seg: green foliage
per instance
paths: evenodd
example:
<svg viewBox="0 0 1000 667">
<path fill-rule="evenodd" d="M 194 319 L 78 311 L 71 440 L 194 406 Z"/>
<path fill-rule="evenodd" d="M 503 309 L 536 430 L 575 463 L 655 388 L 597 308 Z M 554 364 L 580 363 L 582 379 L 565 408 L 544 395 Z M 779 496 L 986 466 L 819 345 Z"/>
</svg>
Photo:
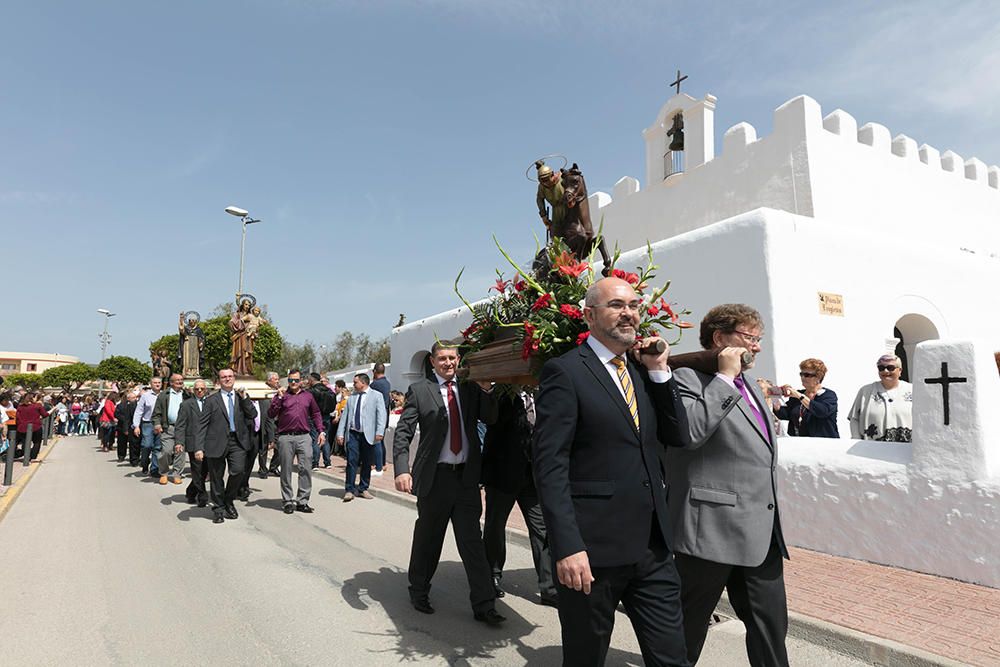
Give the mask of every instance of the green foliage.
<svg viewBox="0 0 1000 667">
<path fill-rule="evenodd" d="M 267 322 L 259 327 L 253 354 L 254 369 L 255 373 L 259 378 L 263 378 L 268 370 L 281 358 L 283 349 L 283 340 L 276 327 Z"/>
<path fill-rule="evenodd" d="M 228 325 L 229 315 L 219 315 L 207 320 L 203 320 L 200 325 L 205 336 L 205 345 L 203 351 L 205 367 L 201 369 L 203 377 L 212 377 L 222 368 L 229 367 L 232 347 Z"/>
<path fill-rule="evenodd" d="M 278 372 L 285 373 L 292 369 L 299 369 L 307 372 L 317 364 L 317 357 L 315 347 L 311 341 L 307 340 L 302 345 L 286 342 L 283 343 L 278 365 Z M 319 360 L 321 367 L 323 360 Z"/>
<path fill-rule="evenodd" d="M 105 359 L 97 366 L 96 373 L 99 378 L 110 382 L 114 382 L 120 385 L 148 383 L 152 376 L 152 370 L 150 366 L 134 358 L 126 356 L 112 356 Z"/>
<path fill-rule="evenodd" d="M 15 373 L 7 376 L 5 381 L 8 387 L 22 386 L 26 388 L 34 390 L 43 386 L 42 374 L 32 373 Z"/>
<path fill-rule="evenodd" d="M 162 337 L 150 343 L 149 348 L 151 352 L 158 352 L 165 353 L 171 361 L 174 359 L 177 353 L 179 346 L 179 333 L 174 333 Z"/>
<path fill-rule="evenodd" d="M 50 387 L 59 387 L 68 392 L 76 391 L 86 382 L 98 379 L 96 368 L 81 362 L 72 364 L 56 366 L 46 370 L 41 374 L 43 386 Z"/>
</svg>

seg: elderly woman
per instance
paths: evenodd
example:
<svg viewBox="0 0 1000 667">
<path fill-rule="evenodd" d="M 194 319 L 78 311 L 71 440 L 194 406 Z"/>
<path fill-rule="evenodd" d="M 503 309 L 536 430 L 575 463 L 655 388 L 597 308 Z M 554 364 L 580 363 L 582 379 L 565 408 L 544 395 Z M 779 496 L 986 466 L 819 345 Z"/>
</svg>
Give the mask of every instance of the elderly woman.
<svg viewBox="0 0 1000 667">
<path fill-rule="evenodd" d="M 45 409 L 40 399 L 40 395 L 34 392 L 28 392 L 23 398 L 16 410 L 17 433 L 16 438 L 16 448 L 21 451 L 26 448 L 30 448 L 30 459 L 33 460 L 37 458 L 40 451 L 43 433 L 42 428 L 42 419 L 48 417 L 50 413 Z M 32 432 L 31 443 L 27 442 L 27 430 L 29 425 L 32 426 Z M 20 455 L 16 451 L 15 456 Z"/>
<path fill-rule="evenodd" d="M 899 442 L 912 442 L 912 384 L 899 380 L 902 370 L 900 357 L 892 355 L 884 355 L 878 359 L 876 366 L 879 376 L 879 381 L 861 388 L 848 415 L 852 437 L 860 439 Z"/>
<path fill-rule="evenodd" d="M 800 391 L 787 384 L 781 387 L 782 394 L 788 401 L 780 407 L 772 403 L 772 408 L 779 419 L 788 420 L 788 434 L 792 436 L 838 438 L 839 434 L 836 422 L 838 407 L 838 400 L 835 391 L 821 386 L 828 369 L 822 360 L 811 358 L 801 361 L 799 375 L 803 387 Z"/>
</svg>

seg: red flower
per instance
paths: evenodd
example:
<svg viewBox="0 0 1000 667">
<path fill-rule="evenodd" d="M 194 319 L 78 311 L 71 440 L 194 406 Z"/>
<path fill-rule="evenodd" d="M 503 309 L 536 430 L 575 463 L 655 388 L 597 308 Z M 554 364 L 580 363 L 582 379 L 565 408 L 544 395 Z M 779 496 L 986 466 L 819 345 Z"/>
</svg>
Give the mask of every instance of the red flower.
<svg viewBox="0 0 1000 667">
<path fill-rule="evenodd" d="M 510 283 L 509 281 L 504 281 L 498 278 L 494 286 L 489 289 L 495 289 L 499 293 L 503 294 Z"/>
<path fill-rule="evenodd" d="M 548 307 L 551 303 L 552 297 L 550 293 L 544 293 L 535 301 L 531 308 L 532 312 L 536 312 L 543 309 Z"/>
<path fill-rule="evenodd" d="M 628 272 L 615 268 L 612 273 L 612 276 L 623 280 L 634 286 L 639 284 L 639 276 L 634 273 Z"/>
<path fill-rule="evenodd" d="M 462 337 L 467 339 L 471 334 L 478 331 L 478 324 L 474 321 L 470 326 L 461 332 Z"/>
<path fill-rule="evenodd" d="M 580 345 L 584 343 L 588 339 L 590 335 L 590 331 L 585 331 L 578 335 L 576 341 L 576 345 Z"/>
<path fill-rule="evenodd" d="M 670 305 L 665 300 L 661 298 L 660 303 L 660 308 L 673 322 L 677 322 L 679 318 L 677 314 L 673 311 Z"/>
<path fill-rule="evenodd" d="M 520 292 L 524 290 L 527 286 L 527 282 L 518 275 L 515 279 L 513 283 L 513 288 L 514 286 L 515 291 Z"/>
<path fill-rule="evenodd" d="M 524 322 L 524 338 L 522 348 L 522 359 L 527 360 L 533 352 L 536 352 L 539 348 L 539 342 L 534 337 L 535 327 L 529 322 Z"/>
<path fill-rule="evenodd" d="M 654 305 L 650 305 L 647 309 L 647 314 L 650 316 L 654 317 L 658 315 L 659 313 L 659 309 Z"/>
<path fill-rule="evenodd" d="M 571 319 L 582 319 L 583 315 L 579 308 L 575 306 L 568 304 L 562 304 L 559 308 L 560 312 Z"/>
</svg>

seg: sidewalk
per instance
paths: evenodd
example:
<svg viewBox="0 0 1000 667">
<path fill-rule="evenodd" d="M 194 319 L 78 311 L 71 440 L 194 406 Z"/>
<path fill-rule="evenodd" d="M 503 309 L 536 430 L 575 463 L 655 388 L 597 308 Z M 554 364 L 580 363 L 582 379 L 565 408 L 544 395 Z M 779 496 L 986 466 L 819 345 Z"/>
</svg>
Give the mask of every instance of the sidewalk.
<svg viewBox="0 0 1000 667">
<path fill-rule="evenodd" d="M 1000 590 L 792 547 L 790 561 L 786 562 L 785 576 L 789 610 L 793 617 L 798 615 L 894 642 L 961 663 L 986 667 L 1000 665 Z M 394 491 L 392 465 L 387 465 L 383 477 L 372 477 L 372 489 L 376 496 L 391 496 L 393 501 L 416 502 L 414 497 Z M 315 471 L 343 482 L 345 474 L 345 460 L 335 456 L 332 467 Z M 508 528 L 525 534 L 526 528 L 520 512 L 516 510 L 510 516 Z M 920 660 L 906 664 L 930 664 Z"/>
<path fill-rule="evenodd" d="M 49 438 L 47 444 L 41 448 L 38 456 L 27 468 L 23 464 L 23 456 L 14 460 L 11 486 L 2 486 L 3 478 L 6 465 L 6 452 L 0 456 L 0 518 L 2 518 L 33 474 L 44 461 L 54 446 L 63 436 L 54 436 Z"/>
</svg>

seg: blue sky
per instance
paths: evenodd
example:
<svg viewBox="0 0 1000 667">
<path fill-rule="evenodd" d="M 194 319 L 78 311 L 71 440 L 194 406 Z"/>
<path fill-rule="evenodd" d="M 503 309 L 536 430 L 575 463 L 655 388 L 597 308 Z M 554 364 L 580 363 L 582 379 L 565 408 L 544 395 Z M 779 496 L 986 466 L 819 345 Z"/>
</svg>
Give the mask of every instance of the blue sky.
<svg viewBox="0 0 1000 667">
<path fill-rule="evenodd" d="M 222 210 L 233 203 L 264 221 L 248 229 L 245 289 L 267 305 L 277 326 L 290 341 L 328 342 L 345 329 L 386 336 L 402 311 L 411 320 L 459 305 L 450 286 L 464 265 L 463 292 L 470 298 L 484 294 L 501 259 L 492 243 L 494 233 L 514 256 L 528 258 L 541 231 L 524 169 L 536 155 L 561 152 L 582 165 L 591 191 L 608 190 L 623 175 L 644 176 L 642 130 L 654 119 L 678 67 L 689 75 L 686 92 L 717 95 L 716 133 L 742 120 L 769 134 L 773 108 L 802 92 L 818 99 L 826 113 L 840 106 L 862 122 L 875 121 L 939 148 L 1000 163 L 1000 2 L 844 2 L 806 9 L 801 2 L 552 2 L 247 0 L 87 3 L 7 0 L 0 25 L 0 241 L 5 279 L 0 349 L 65 353 L 97 361 L 102 307 L 113 309 L 111 352 L 146 358 L 149 341 L 173 330 L 180 309 L 207 312 L 236 292 L 241 225 Z"/>
</svg>

